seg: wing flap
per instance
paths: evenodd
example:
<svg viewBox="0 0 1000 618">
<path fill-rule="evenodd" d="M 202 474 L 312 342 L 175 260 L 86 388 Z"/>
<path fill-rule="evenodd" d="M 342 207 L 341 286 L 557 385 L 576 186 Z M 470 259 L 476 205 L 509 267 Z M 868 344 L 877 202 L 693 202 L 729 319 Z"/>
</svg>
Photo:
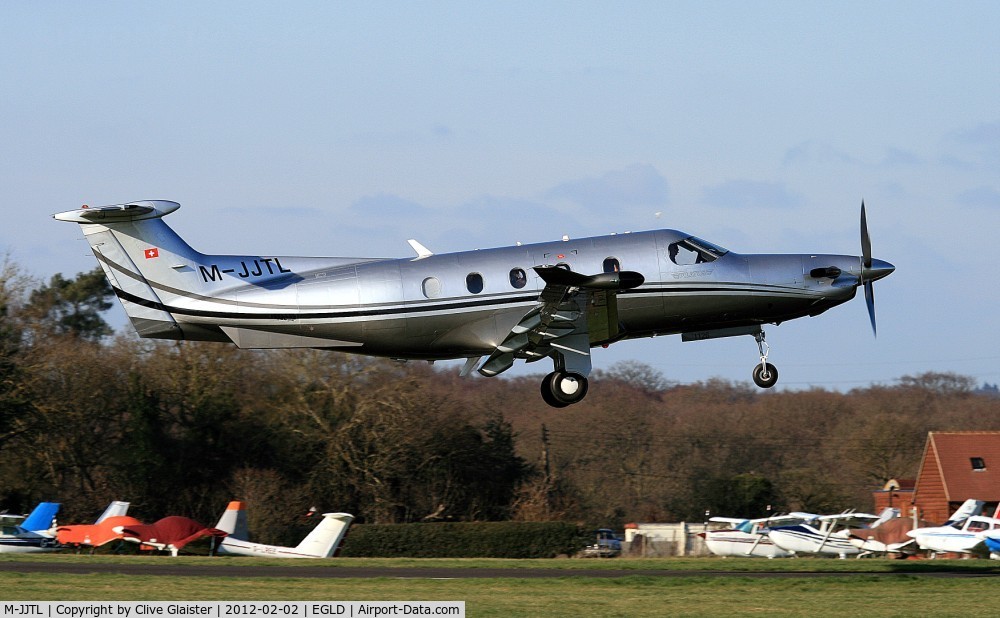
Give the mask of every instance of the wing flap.
<svg viewBox="0 0 1000 618">
<path fill-rule="evenodd" d="M 481 375 L 494 376 L 510 368 L 518 357 L 532 361 L 548 356 L 570 353 L 575 359 L 572 364 L 581 371 L 589 373 L 590 347 L 615 340 L 621 334 L 617 309 L 617 295 L 620 291 L 636 287 L 645 281 L 640 273 L 628 271 L 585 275 L 554 266 L 540 266 L 533 268 L 546 284 L 539 295 L 538 304 L 524 315 L 479 368 Z"/>
</svg>

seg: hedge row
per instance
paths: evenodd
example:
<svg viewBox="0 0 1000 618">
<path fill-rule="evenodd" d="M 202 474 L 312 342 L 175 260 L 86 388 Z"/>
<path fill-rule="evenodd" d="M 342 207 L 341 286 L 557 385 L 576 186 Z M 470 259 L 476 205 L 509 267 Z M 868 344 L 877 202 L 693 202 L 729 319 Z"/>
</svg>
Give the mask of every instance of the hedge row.
<svg viewBox="0 0 1000 618">
<path fill-rule="evenodd" d="M 562 555 L 573 555 L 592 541 L 592 535 L 576 525 L 562 522 L 473 522 L 463 523 L 365 524 L 352 526 L 341 547 L 339 555 L 349 557 L 441 557 L 550 558 Z"/>
</svg>

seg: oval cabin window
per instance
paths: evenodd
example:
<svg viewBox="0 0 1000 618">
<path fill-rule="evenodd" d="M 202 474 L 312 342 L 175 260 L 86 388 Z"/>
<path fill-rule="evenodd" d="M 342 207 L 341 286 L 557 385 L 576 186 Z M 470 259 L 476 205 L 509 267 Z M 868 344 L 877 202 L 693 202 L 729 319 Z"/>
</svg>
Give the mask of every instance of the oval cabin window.
<svg viewBox="0 0 1000 618">
<path fill-rule="evenodd" d="M 438 298 L 441 294 L 441 283 L 436 277 L 428 277 L 422 281 L 422 292 L 426 298 Z"/>
<path fill-rule="evenodd" d="M 467 288 L 470 293 L 474 294 L 478 294 L 482 292 L 484 288 L 484 283 L 482 275 L 478 273 L 470 273 L 467 277 Z"/>
<path fill-rule="evenodd" d="M 520 268 L 515 268 L 510 271 L 510 283 L 513 288 L 518 289 L 525 287 L 527 280 L 525 271 Z"/>
</svg>

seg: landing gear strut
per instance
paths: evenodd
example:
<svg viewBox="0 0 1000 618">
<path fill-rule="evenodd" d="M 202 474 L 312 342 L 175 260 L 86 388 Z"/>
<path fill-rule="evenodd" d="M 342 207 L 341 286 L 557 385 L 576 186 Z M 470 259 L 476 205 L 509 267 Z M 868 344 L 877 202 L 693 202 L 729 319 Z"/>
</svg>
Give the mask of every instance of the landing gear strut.
<svg viewBox="0 0 1000 618">
<path fill-rule="evenodd" d="M 752 378 L 756 385 L 761 388 L 770 388 L 774 386 L 778 379 L 778 372 L 774 365 L 767 362 L 767 358 L 769 349 L 765 341 L 765 335 L 762 330 L 754 335 L 757 343 L 760 354 L 760 363 L 754 367 Z"/>
<path fill-rule="evenodd" d="M 547 375 L 541 383 L 541 394 L 544 401 L 552 407 L 561 408 L 577 403 L 586 396 L 588 389 L 588 381 L 586 377 L 577 373 L 556 370 Z"/>
</svg>

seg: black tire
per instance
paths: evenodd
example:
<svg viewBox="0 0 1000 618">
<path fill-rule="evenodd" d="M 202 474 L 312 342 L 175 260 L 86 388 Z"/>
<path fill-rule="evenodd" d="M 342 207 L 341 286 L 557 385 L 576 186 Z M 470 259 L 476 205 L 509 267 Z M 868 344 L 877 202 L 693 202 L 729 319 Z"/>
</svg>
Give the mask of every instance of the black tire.
<svg viewBox="0 0 1000 618">
<path fill-rule="evenodd" d="M 757 364 L 753 371 L 753 380 L 758 387 L 767 389 L 773 387 L 776 383 L 778 379 L 778 373 L 776 368 L 770 363 L 766 363 L 765 365 Z"/>
<path fill-rule="evenodd" d="M 555 408 L 563 408 L 569 405 L 569 404 L 556 399 L 551 388 L 551 383 L 558 372 L 553 372 L 549 374 L 542 380 L 540 388 L 541 395 L 546 404 Z"/>
<path fill-rule="evenodd" d="M 587 378 L 582 375 L 571 372 L 553 372 L 547 376 L 544 383 L 547 387 L 552 398 L 563 405 L 570 405 L 580 402 L 586 395 L 589 388 L 589 384 Z"/>
</svg>

